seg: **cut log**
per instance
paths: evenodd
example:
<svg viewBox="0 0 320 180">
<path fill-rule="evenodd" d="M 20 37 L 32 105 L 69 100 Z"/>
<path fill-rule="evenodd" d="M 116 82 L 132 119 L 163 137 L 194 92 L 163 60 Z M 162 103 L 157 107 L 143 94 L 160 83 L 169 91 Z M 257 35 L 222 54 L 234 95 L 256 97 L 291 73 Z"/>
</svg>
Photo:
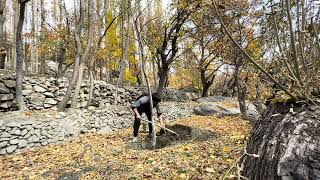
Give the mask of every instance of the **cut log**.
<svg viewBox="0 0 320 180">
<path fill-rule="evenodd" d="M 304 104 L 290 103 L 286 104 L 282 103 L 277 103 L 269 106 L 268 110 L 263 115 L 256 123 L 251 133 L 251 136 L 247 143 L 246 152 L 249 154 L 256 154 L 260 157 L 245 156 L 242 160 L 242 175 L 251 180 L 262 180 L 266 179 L 270 180 L 277 179 L 295 180 L 302 179 L 320 179 L 320 107 L 314 107 Z"/>
</svg>

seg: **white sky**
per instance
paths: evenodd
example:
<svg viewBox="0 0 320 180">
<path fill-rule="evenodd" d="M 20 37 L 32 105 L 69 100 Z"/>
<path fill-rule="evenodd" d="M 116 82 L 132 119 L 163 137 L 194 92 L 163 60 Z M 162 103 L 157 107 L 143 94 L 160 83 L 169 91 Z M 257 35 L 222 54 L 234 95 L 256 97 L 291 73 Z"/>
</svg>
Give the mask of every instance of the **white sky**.
<svg viewBox="0 0 320 180">
<path fill-rule="evenodd" d="M 11 1 L 7 1 L 6 7 L 7 15 L 5 25 L 5 31 L 9 33 L 7 34 L 13 34 L 13 15 L 14 9 Z M 29 31 L 30 31 L 31 24 L 31 1 L 27 3 L 26 12 L 24 28 L 24 32 Z M 163 14 L 168 14 L 169 6 L 171 2 L 171 0 L 162 0 Z M 52 4 L 53 0 L 44 0 L 45 4 L 45 8 L 47 12 L 51 14 L 52 12 Z M 65 0 L 66 6 L 69 11 L 73 9 L 74 3 L 75 0 Z M 47 22 L 52 22 L 52 16 L 50 15 L 48 15 L 46 19 Z M 145 6 L 141 8 L 144 8 L 146 5 L 148 0 L 142 0 L 142 6 Z M 35 2 L 39 2 L 41 0 L 32 0 Z M 40 10 L 40 7 L 34 7 L 39 10 Z M 36 15 L 39 15 L 39 13 L 36 13 Z M 37 18 L 40 19 L 40 17 Z M 153 1 L 155 0 L 150 0 Z"/>
</svg>

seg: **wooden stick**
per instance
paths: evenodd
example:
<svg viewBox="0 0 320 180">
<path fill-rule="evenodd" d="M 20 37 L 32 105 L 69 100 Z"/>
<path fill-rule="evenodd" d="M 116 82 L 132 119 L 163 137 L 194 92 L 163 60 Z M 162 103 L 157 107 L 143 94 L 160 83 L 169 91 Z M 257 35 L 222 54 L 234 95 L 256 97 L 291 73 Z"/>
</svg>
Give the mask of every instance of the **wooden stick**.
<svg viewBox="0 0 320 180">
<path fill-rule="evenodd" d="M 167 128 L 163 127 L 159 126 L 161 125 L 156 124 L 155 125 L 164 129 L 176 135 L 180 135 L 179 134 Z M 149 123 L 153 123 L 149 121 L 144 119 L 140 119 L 142 120 Z"/>
</svg>

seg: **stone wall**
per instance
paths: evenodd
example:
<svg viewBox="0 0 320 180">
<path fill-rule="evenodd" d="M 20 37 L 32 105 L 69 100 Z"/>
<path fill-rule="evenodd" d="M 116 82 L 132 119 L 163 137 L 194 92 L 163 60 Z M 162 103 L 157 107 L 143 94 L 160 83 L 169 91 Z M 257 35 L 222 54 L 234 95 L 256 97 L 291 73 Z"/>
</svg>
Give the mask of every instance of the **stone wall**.
<svg viewBox="0 0 320 180">
<path fill-rule="evenodd" d="M 46 109 L 56 109 L 57 104 L 62 100 L 67 90 L 70 81 L 66 78 L 59 79 L 42 77 L 25 77 L 23 83 L 23 94 L 27 107 L 32 110 L 33 109 L 39 110 Z M 134 87 L 117 88 L 115 85 L 109 84 L 103 81 L 95 81 L 93 94 L 92 107 L 103 107 L 108 106 L 114 103 L 117 96 L 117 103 L 119 104 L 127 106 L 141 94 L 145 91 L 146 93 L 146 88 Z M 15 89 L 15 79 L 11 72 L 1 73 L 0 71 L 0 112 L 12 111 L 17 109 L 14 99 Z M 169 89 L 164 91 L 163 96 L 163 100 L 176 101 L 181 101 L 179 102 L 187 101 L 197 95 Z M 86 106 L 89 96 L 89 86 L 87 81 L 84 81 L 81 86 L 80 94 L 78 100 L 78 108 L 82 108 Z"/>
<path fill-rule="evenodd" d="M 29 112 L 25 113 L 15 112 L 2 113 L 2 117 L 0 120 L 0 154 L 3 155 L 26 150 L 31 148 L 48 145 L 49 144 L 61 142 L 71 137 L 76 137 L 80 134 L 88 133 L 92 132 L 93 133 L 105 134 L 114 132 L 124 128 L 131 127 L 133 122 L 133 116 L 129 106 L 117 106 L 112 105 L 102 108 L 98 108 L 87 110 L 74 110 L 64 113 L 58 113 L 54 111 L 42 111 L 38 113 L 34 112 L 32 114 Z M 161 104 L 165 120 L 173 120 L 179 118 L 187 117 L 191 116 L 193 107 L 188 103 L 165 102 Z"/>
</svg>

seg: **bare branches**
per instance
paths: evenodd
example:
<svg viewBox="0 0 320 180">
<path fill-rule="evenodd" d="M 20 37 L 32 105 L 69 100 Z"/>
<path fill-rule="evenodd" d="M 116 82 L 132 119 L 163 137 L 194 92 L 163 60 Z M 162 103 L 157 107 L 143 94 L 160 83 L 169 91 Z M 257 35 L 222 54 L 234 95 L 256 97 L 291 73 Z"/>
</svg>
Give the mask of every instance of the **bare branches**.
<svg viewBox="0 0 320 180">
<path fill-rule="evenodd" d="M 290 92 L 287 89 L 287 88 L 282 85 L 270 74 L 256 62 L 255 61 L 241 46 L 237 43 L 233 37 L 230 32 L 225 25 L 220 16 L 216 4 L 214 0 L 212 0 L 212 2 L 214 6 L 215 11 L 220 22 L 223 28 L 227 34 L 230 39 L 243 54 L 249 62 L 250 62 L 256 67 L 260 70 L 266 75 L 269 77 L 272 82 L 273 82 L 280 88 L 288 95 L 295 100 L 297 100 L 296 96 L 295 96 Z"/>
</svg>

